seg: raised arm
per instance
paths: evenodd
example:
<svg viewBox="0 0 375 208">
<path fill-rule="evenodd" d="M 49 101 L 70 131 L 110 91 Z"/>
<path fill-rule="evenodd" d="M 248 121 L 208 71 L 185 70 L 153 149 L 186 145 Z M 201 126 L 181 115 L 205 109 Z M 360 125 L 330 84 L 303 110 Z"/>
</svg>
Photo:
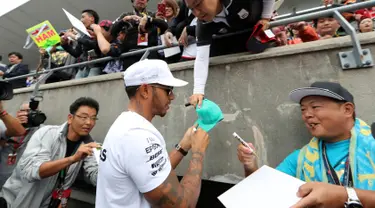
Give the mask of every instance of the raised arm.
<svg viewBox="0 0 375 208">
<path fill-rule="evenodd" d="M 0 132 L 0 136 L 5 138 L 6 137 L 21 136 L 25 134 L 26 130 L 18 120 L 7 113 L 3 108 L 3 105 L 1 100 L 0 102 L 0 118 L 3 122 L 6 128 L 7 129 L 3 132 Z"/>
<path fill-rule="evenodd" d="M 97 43 L 102 54 L 107 55 L 111 48 L 111 44 L 107 41 L 103 34 L 99 25 L 94 24 L 90 26 L 93 30 L 97 38 Z"/>
<path fill-rule="evenodd" d="M 200 106 L 202 102 L 205 92 L 205 86 L 207 81 L 209 68 L 210 45 L 212 41 L 212 34 L 210 29 L 200 21 L 198 21 L 196 29 L 196 34 L 198 42 L 197 43 L 197 52 L 195 61 L 194 66 L 194 89 L 193 94 L 190 98 L 190 103 L 194 105 L 194 106 L 198 105 Z"/>
<path fill-rule="evenodd" d="M 200 193 L 202 176 L 203 162 L 205 155 L 206 149 L 209 143 L 209 138 L 208 134 L 201 129 L 200 129 L 192 135 L 192 157 L 190 161 L 189 167 L 187 172 L 179 184 L 176 173 L 172 170 L 168 177 L 163 183 L 153 190 L 144 194 L 146 199 L 154 206 L 165 208 L 173 208 L 194 207 L 196 206 Z"/>
</svg>

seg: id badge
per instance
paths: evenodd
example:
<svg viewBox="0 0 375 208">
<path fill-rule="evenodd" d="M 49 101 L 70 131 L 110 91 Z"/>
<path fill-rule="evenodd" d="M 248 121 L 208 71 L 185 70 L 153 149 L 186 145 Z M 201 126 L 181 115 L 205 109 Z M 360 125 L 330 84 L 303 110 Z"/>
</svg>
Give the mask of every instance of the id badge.
<svg viewBox="0 0 375 208">
<path fill-rule="evenodd" d="M 55 189 L 52 193 L 52 198 L 56 199 L 69 198 L 72 190 L 70 189 L 65 190 Z"/>
<path fill-rule="evenodd" d="M 136 45 L 141 46 L 148 46 L 148 33 L 144 33 L 142 34 L 138 33 L 138 39 L 137 43 L 139 43 Z"/>
<path fill-rule="evenodd" d="M 13 154 L 9 154 L 8 157 L 7 161 L 7 165 L 15 165 L 16 161 L 17 153 Z"/>
<path fill-rule="evenodd" d="M 67 207 L 67 203 L 72 191 L 71 189 L 63 190 L 62 190 L 57 189 L 52 192 L 52 197 L 53 199 L 57 199 L 61 201 L 60 202 L 59 208 L 65 208 Z"/>
<path fill-rule="evenodd" d="M 65 208 L 67 207 L 67 203 L 69 198 L 71 194 L 72 189 L 71 191 L 71 189 L 66 189 L 68 190 L 64 190 L 62 193 L 61 204 L 61 208 Z"/>
</svg>

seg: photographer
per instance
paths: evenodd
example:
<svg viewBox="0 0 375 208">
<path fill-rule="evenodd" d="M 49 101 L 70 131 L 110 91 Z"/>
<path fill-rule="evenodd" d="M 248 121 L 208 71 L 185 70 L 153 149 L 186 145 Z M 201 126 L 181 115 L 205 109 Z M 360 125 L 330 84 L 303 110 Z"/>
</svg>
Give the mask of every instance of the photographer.
<svg viewBox="0 0 375 208">
<path fill-rule="evenodd" d="M 3 146 L 3 140 L 4 140 L 9 137 L 15 136 L 19 136 L 24 134 L 25 133 L 25 129 L 24 128 L 19 122 L 19 121 L 7 113 L 3 108 L 3 105 L 1 100 L 0 103 L 0 120 L 1 118 L 0 127 L 0 146 Z"/>
<path fill-rule="evenodd" d="M 132 51 L 149 47 L 157 46 L 159 45 L 158 41 L 159 35 L 164 34 L 169 37 L 174 35 L 167 31 L 168 25 L 165 21 L 159 18 L 156 18 L 154 13 L 147 11 L 148 0 L 131 0 L 134 10 L 131 12 L 123 13 L 114 21 L 111 32 L 114 37 L 116 37 L 124 26 L 130 23 L 134 27 L 127 31 L 127 44 L 129 51 Z M 137 55 L 135 56 L 127 57 L 124 65 L 124 69 L 128 68 L 131 65 L 139 60 L 143 55 Z M 160 57 L 156 51 L 151 51 L 148 57 L 150 59 L 157 59 Z"/>
<path fill-rule="evenodd" d="M 60 126 L 45 126 L 36 131 L 30 140 L 20 160 L 11 176 L 4 185 L 0 193 L 0 207 L 17 208 L 25 207 L 36 208 L 50 208 L 65 207 L 70 196 L 71 191 L 70 187 L 74 182 L 82 166 L 83 167 L 85 175 L 95 186 L 98 172 L 97 162 L 93 154 L 93 149 L 98 147 L 89 134 L 94 127 L 96 123 L 99 106 L 98 102 L 91 98 L 83 97 L 76 100 L 70 107 L 70 113 L 65 123 Z"/>
<path fill-rule="evenodd" d="M 3 146 L 2 150 L 0 154 L 0 190 L 6 181 L 11 175 L 18 162 L 22 155 L 26 147 L 28 142 L 33 134 L 40 128 L 40 125 L 34 126 L 30 124 L 35 123 L 32 121 L 29 122 L 29 115 L 30 107 L 29 103 L 25 103 L 21 105 L 20 109 L 17 113 L 16 117 L 21 124 L 26 128 L 25 134 L 18 136 L 20 137 L 15 137 L 9 138 Z"/>
<path fill-rule="evenodd" d="M 3 109 L 3 105 L 2 100 L 10 100 L 13 96 L 13 90 L 11 84 L 3 81 L 0 81 L 0 152 L 5 143 L 6 143 L 6 139 L 13 136 L 20 136 L 24 134 L 25 132 L 25 128 L 20 124 L 18 120 L 10 115 Z"/>
</svg>

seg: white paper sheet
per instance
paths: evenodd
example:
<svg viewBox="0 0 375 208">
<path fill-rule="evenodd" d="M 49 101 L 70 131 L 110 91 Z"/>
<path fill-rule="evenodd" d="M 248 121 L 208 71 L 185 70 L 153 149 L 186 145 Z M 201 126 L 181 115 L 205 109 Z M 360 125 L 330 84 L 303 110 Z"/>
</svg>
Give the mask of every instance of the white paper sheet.
<svg viewBox="0 0 375 208">
<path fill-rule="evenodd" d="M 240 208 L 255 207 L 257 208 L 262 207 L 266 208 L 270 207 L 285 208 L 289 208 L 300 200 L 296 195 L 299 187 L 305 183 L 300 180 L 283 173 L 267 166 L 263 166 L 258 170 L 236 185 L 218 197 L 218 198 L 226 208 Z"/>
<path fill-rule="evenodd" d="M 83 23 L 78 19 L 63 8 L 63 10 L 71 23 L 74 28 L 80 32 L 88 36 L 89 37 L 91 37 Z"/>
<path fill-rule="evenodd" d="M 164 55 L 166 58 L 172 56 L 181 52 L 180 47 L 176 46 L 177 47 L 173 47 L 165 49 L 164 50 Z M 164 35 L 161 35 L 160 37 L 163 45 L 165 45 Z M 173 38 L 173 42 L 174 44 L 178 44 L 178 42 L 175 36 Z"/>
<path fill-rule="evenodd" d="M 3 0 L 1 5 L 0 8 L 0 17 L 17 8 L 30 1 L 31 0 L 17 0 L 7 1 Z"/>
<path fill-rule="evenodd" d="M 93 148 L 93 152 L 96 160 L 99 165 L 100 155 L 100 150 L 96 149 L 98 148 Z"/>
</svg>

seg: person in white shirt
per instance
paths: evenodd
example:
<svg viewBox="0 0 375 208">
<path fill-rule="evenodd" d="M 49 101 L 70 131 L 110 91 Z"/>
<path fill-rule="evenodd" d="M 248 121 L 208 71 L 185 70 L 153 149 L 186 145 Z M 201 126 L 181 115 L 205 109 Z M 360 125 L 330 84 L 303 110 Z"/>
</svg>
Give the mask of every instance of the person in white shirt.
<svg viewBox="0 0 375 208">
<path fill-rule="evenodd" d="M 104 141 L 100 154 L 98 181 L 96 195 L 96 208 L 122 208 L 175 207 L 195 207 L 199 198 L 204 155 L 209 143 L 209 135 L 200 128 L 190 127 L 184 137 L 168 155 L 164 138 L 151 122 L 155 116 L 164 117 L 168 111 L 170 103 L 174 100 L 173 87 L 181 87 L 187 85 L 187 82 L 174 78 L 166 62 L 159 60 L 144 60 L 134 64 L 127 69 L 124 74 L 125 87 L 129 100 L 128 111 L 122 113 L 112 125 Z M 174 170 L 190 149 L 192 154 L 188 170 L 180 183 Z"/>
<path fill-rule="evenodd" d="M 206 84 L 209 72 L 209 58 L 215 56 L 238 53 L 253 50 L 248 44 L 249 37 L 252 35 L 252 31 L 243 32 L 253 28 L 257 24 L 262 25 L 263 32 L 268 28 L 270 20 L 274 11 L 275 0 L 184 0 L 187 6 L 198 19 L 196 29 L 196 56 L 194 66 L 194 87 L 193 94 L 190 98 L 190 103 L 194 105 L 200 107 L 204 98 Z M 219 39 L 213 39 L 213 35 L 226 35 L 231 34 L 231 36 L 223 37 Z"/>
</svg>

